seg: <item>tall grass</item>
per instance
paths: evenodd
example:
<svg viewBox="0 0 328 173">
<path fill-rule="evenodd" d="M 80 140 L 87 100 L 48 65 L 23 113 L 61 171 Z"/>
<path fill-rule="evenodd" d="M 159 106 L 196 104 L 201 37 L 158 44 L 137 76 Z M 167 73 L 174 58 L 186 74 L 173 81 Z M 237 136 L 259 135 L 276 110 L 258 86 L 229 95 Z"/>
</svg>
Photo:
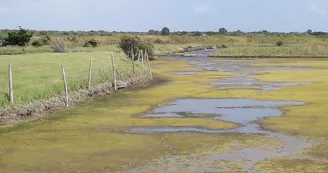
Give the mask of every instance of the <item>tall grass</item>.
<svg viewBox="0 0 328 173">
<path fill-rule="evenodd" d="M 303 45 L 289 45 L 280 47 L 274 46 L 257 46 L 237 47 L 233 47 L 228 49 L 224 49 L 216 52 L 211 55 L 216 56 L 328 56 L 328 44 L 307 44 Z"/>
<path fill-rule="evenodd" d="M 8 105 L 8 99 L 7 95 L 8 91 L 8 62 L 12 63 L 13 69 L 14 98 L 16 103 L 21 103 L 31 101 L 31 100 L 48 98 L 57 94 L 63 92 L 63 86 L 61 70 L 61 64 L 64 64 L 66 70 L 68 82 L 68 87 L 70 91 L 87 87 L 88 68 L 89 58 L 93 56 L 93 62 L 92 85 L 108 80 L 112 77 L 110 54 L 113 53 L 116 60 L 118 71 L 125 72 L 124 74 L 131 74 L 131 63 L 121 59 L 126 59 L 125 55 L 121 53 L 111 52 L 82 52 L 80 53 L 56 53 L 28 54 L 24 55 L 0 56 L 0 106 Z M 140 68 L 137 68 L 139 73 L 141 72 Z"/>
<path fill-rule="evenodd" d="M 0 55 L 14 55 L 30 53 L 39 53 L 52 52 L 52 50 L 49 46 L 35 47 L 29 46 L 25 47 L 11 46 L 7 46 L 5 47 L 0 47 Z"/>
<path fill-rule="evenodd" d="M 238 36 L 226 36 L 222 35 L 208 36 L 179 36 L 175 35 L 171 36 L 160 36 L 140 35 L 141 39 L 147 40 L 155 44 L 159 47 L 163 47 L 167 46 L 167 49 L 180 49 L 186 45 L 222 45 L 222 44 L 235 47 L 272 46 L 270 45 L 275 45 L 277 41 L 281 41 L 288 45 L 307 45 L 324 44 L 328 42 L 328 37 L 302 36 L 272 36 L 260 35 Z M 118 34 L 111 36 L 63 36 L 53 37 L 52 40 L 62 40 L 66 43 L 68 48 L 74 52 L 85 51 L 97 51 L 101 48 L 104 52 L 107 46 L 115 47 L 119 42 L 122 35 Z M 29 47 L 0 47 L 0 54 L 4 55 L 32 53 L 50 52 L 54 51 L 48 46 L 42 46 L 37 48 L 28 46 Z M 84 48 L 83 46 L 89 39 L 96 39 L 99 43 L 99 48 Z M 40 37 L 34 37 L 31 41 L 35 40 L 40 39 Z"/>
</svg>

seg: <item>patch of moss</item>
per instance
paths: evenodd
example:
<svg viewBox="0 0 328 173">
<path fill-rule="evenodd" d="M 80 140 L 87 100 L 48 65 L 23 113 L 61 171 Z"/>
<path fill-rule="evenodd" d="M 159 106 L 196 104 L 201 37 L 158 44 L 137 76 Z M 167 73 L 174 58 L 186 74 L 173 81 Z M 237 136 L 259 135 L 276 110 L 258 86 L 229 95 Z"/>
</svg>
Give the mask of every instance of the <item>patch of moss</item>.
<svg viewBox="0 0 328 173">
<path fill-rule="evenodd" d="M 328 168 L 327 164 L 315 162 L 310 160 L 292 159 L 274 159 L 272 160 L 264 161 L 257 164 L 256 168 L 262 172 L 269 173 L 276 173 L 280 172 L 289 173 L 296 173 L 294 172 L 303 173 L 326 172 L 328 172 Z"/>
</svg>

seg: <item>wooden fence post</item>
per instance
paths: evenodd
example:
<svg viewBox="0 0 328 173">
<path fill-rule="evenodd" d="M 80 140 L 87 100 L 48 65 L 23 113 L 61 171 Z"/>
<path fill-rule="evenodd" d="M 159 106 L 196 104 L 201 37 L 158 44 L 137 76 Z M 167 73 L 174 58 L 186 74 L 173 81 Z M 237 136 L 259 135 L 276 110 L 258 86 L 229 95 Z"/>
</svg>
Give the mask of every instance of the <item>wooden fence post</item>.
<svg viewBox="0 0 328 173">
<path fill-rule="evenodd" d="M 132 48 L 131 50 L 131 54 L 132 66 L 133 74 L 135 74 L 135 67 L 134 60 L 135 56 Z"/>
<path fill-rule="evenodd" d="M 117 90 L 117 86 L 116 71 L 115 64 L 113 55 L 111 55 L 112 65 L 113 72 L 114 82 L 114 90 Z"/>
<path fill-rule="evenodd" d="M 65 69 L 63 64 L 61 65 L 62 71 L 62 75 L 64 83 L 65 97 L 65 104 L 67 108 L 69 106 L 68 101 L 68 92 L 67 83 Z"/>
<path fill-rule="evenodd" d="M 139 50 L 138 57 L 138 62 L 140 62 L 141 54 L 141 50 Z"/>
<path fill-rule="evenodd" d="M 146 58 L 148 63 L 149 73 L 151 78 L 153 78 L 152 74 L 151 65 L 150 67 L 149 57 L 147 53 L 146 54 Z"/>
<path fill-rule="evenodd" d="M 88 90 L 92 89 L 91 88 L 92 73 L 92 57 L 90 57 L 89 68 L 88 83 Z"/>
<path fill-rule="evenodd" d="M 143 50 L 140 51 L 141 55 L 142 67 L 143 72 L 145 72 L 144 61 L 144 55 Z"/>
<path fill-rule="evenodd" d="M 12 76 L 12 65 L 13 64 L 9 63 L 8 71 L 9 83 L 9 100 L 10 104 L 14 104 L 14 97 L 13 88 L 13 84 L 12 79 L 13 81 Z"/>
</svg>

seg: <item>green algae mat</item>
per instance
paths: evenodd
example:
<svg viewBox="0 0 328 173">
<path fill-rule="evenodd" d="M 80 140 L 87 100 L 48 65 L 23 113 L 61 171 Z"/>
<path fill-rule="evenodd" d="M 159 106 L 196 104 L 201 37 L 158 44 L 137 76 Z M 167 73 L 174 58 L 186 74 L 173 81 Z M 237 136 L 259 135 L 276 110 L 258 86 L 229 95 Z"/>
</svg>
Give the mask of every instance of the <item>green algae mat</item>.
<svg viewBox="0 0 328 173">
<path fill-rule="evenodd" d="M 31 172 L 35 173 L 54 172 L 141 172 L 176 172 L 180 173 L 199 172 L 291 172 L 328 172 L 328 91 L 328 61 L 311 59 L 284 59 L 228 60 L 191 57 L 193 58 L 167 58 L 152 63 L 155 80 L 151 85 L 119 91 L 107 97 L 71 109 L 63 110 L 32 122 L 21 124 L 15 127 L 0 130 L 0 173 Z"/>
</svg>

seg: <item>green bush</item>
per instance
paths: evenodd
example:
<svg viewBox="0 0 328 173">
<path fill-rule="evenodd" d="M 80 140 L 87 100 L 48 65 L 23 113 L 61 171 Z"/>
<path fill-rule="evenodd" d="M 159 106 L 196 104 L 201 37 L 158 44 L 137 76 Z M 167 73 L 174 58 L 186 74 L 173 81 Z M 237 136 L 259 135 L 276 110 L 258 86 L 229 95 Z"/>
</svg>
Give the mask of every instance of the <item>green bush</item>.
<svg viewBox="0 0 328 173">
<path fill-rule="evenodd" d="M 48 35 L 46 35 L 42 37 L 41 36 L 40 41 L 41 41 L 43 45 L 51 45 L 51 37 Z"/>
<path fill-rule="evenodd" d="M 138 55 L 137 54 L 141 49 L 144 53 L 146 51 L 150 58 L 154 56 L 154 45 L 150 42 L 143 40 L 142 40 L 137 36 L 127 36 L 125 35 L 120 38 L 119 46 L 130 59 L 132 59 L 131 50 L 133 50 L 134 55 Z M 134 56 L 135 58 L 136 60 L 137 56 L 136 56 Z"/>
<path fill-rule="evenodd" d="M 97 47 L 99 45 L 99 41 L 98 41 L 94 39 L 89 39 L 91 40 L 86 41 L 84 45 L 84 47 Z"/>
<path fill-rule="evenodd" d="M 32 42 L 32 46 L 37 47 L 39 47 L 44 45 L 42 41 L 39 39 L 40 40 L 36 40 Z"/>
<path fill-rule="evenodd" d="M 7 45 L 11 45 L 26 46 L 29 42 L 32 36 L 33 36 L 33 32 L 31 32 L 28 30 L 21 27 L 19 27 L 19 30 L 14 30 L 9 32 L 7 37 L 3 40 L 5 41 L 4 44 Z"/>
<path fill-rule="evenodd" d="M 281 40 L 277 42 L 276 41 L 276 46 L 283 46 L 284 44 Z"/>
</svg>

